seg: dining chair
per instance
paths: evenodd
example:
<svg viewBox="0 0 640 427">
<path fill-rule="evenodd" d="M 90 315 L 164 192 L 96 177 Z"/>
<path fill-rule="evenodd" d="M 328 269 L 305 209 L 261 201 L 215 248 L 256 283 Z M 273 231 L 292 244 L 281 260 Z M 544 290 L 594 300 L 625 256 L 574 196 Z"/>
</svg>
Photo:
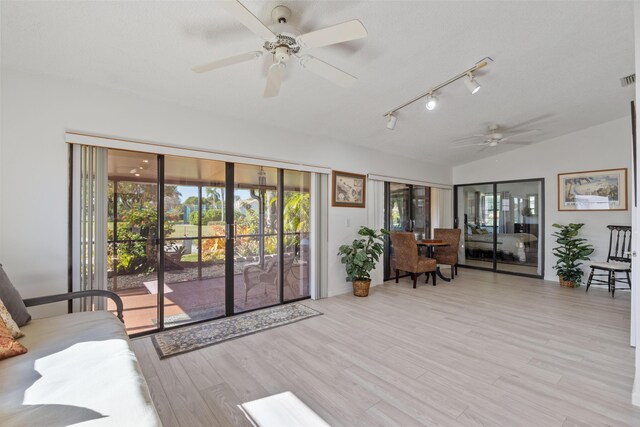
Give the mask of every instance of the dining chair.
<svg viewBox="0 0 640 427">
<path fill-rule="evenodd" d="M 631 273 L 631 226 L 611 225 L 606 226 L 610 230 L 609 249 L 606 262 L 595 262 L 590 264 L 591 272 L 587 284 L 586 291 L 588 292 L 589 288 L 593 282 L 606 283 L 613 297 L 615 296 L 616 286 L 616 282 L 620 281 L 628 284 L 628 288 L 622 288 L 630 290 L 631 286 L 630 271 Z M 621 278 L 615 273 L 625 273 L 626 278 Z M 606 281 L 596 277 L 607 276 Z M 596 271 L 602 271 L 602 273 L 596 273 Z"/>
<path fill-rule="evenodd" d="M 433 256 L 438 264 L 449 265 L 451 268 L 451 279 L 453 280 L 454 276 L 458 274 L 458 257 L 461 235 L 461 229 L 454 229 L 436 228 L 434 231 L 434 240 L 441 240 L 449 244 L 448 246 L 435 247 Z"/>
<path fill-rule="evenodd" d="M 391 232 L 390 235 L 395 258 L 395 280 L 398 284 L 399 274 L 400 270 L 410 273 L 413 281 L 413 288 L 416 288 L 417 279 L 419 275 L 423 273 L 427 274 L 431 274 L 433 281 L 433 286 L 436 286 L 436 273 L 437 263 L 435 259 L 419 256 L 417 244 L 414 233 L 410 232 Z"/>
</svg>

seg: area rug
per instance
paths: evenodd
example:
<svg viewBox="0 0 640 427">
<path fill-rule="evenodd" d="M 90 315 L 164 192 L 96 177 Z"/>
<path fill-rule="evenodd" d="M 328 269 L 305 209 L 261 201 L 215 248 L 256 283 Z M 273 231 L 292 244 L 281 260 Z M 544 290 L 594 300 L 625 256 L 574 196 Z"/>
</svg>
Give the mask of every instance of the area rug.
<svg viewBox="0 0 640 427">
<path fill-rule="evenodd" d="M 292 303 L 242 314 L 235 316 L 154 334 L 151 338 L 161 360 L 162 359 L 202 348 L 269 329 L 285 325 L 323 314 L 300 303 Z"/>
</svg>

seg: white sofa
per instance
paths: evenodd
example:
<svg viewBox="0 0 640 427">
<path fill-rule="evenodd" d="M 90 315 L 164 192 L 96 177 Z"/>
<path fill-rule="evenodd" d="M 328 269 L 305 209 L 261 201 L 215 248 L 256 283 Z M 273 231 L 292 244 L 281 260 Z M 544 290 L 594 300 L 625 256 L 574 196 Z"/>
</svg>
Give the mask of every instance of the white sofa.
<svg viewBox="0 0 640 427">
<path fill-rule="evenodd" d="M 123 323 L 111 313 L 103 311 L 76 313 L 34 320 L 21 328 L 25 335 L 20 341 L 28 349 L 28 353 L 0 361 L 0 425 L 5 426 L 65 426 L 73 424 L 92 426 L 161 426 L 146 383 L 130 344 Z"/>
</svg>

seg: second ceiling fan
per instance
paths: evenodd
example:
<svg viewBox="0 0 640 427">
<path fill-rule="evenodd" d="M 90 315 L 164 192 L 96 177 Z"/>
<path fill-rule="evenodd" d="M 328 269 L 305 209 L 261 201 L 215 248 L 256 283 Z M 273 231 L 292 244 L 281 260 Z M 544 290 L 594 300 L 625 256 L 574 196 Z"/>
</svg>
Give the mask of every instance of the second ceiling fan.
<svg viewBox="0 0 640 427">
<path fill-rule="evenodd" d="M 269 68 L 265 90 L 264 97 L 273 97 L 278 95 L 286 67 L 292 56 L 296 57 L 302 67 L 333 83 L 342 87 L 351 87 L 357 78 L 319 59 L 307 54 L 300 54 L 306 49 L 326 46 L 367 37 L 367 32 L 360 20 L 353 20 L 322 29 L 302 34 L 294 27 L 287 22 L 291 15 L 290 9 L 285 6 L 276 6 L 271 13 L 273 24 L 268 27 L 264 24 L 237 0 L 224 0 L 219 3 L 243 25 L 264 40 L 262 49 L 233 56 L 203 64 L 192 68 L 194 72 L 201 73 L 210 71 L 227 66 L 259 58 L 266 52 L 273 55 L 273 63 Z"/>
</svg>

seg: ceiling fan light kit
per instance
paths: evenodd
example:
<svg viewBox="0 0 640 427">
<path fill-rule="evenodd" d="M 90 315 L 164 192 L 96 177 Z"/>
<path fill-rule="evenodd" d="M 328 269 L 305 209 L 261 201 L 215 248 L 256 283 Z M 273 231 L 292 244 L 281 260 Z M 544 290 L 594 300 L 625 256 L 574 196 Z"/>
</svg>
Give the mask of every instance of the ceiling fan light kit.
<svg viewBox="0 0 640 427">
<path fill-rule="evenodd" d="M 397 117 L 395 116 L 396 115 L 390 114 L 386 117 L 388 117 L 387 126 L 388 129 L 393 130 L 395 127 L 397 121 Z"/>
<path fill-rule="evenodd" d="M 248 29 L 265 41 L 262 47 L 263 51 L 250 52 L 218 60 L 191 68 L 195 73 L 202 73 L 258 58 L 265 52 L 270 53 L 273 58 L 273 64 L 269 69 L 264 94 L 265 98 L 277 96 L 284 76 L 284 69 L 291 56 L 295 56 L 302 67 L 327 80 L 339 86 L 347 88 L 352 86 L 358 78 L 310 55 L 297 55 L 304 49 L 320 47 L 341 43 L 366 37 L 367 31 L 363 24 L 356 19 L 303 34 L 295 27 L 287 22 L 292 14 L 288 7 L 280 5 L 275 7 L 270 14 L 273 24 L 268 27 L 264 24 L 237 0 L 224 0 L 219 3 L 233 16 Z"/>
<path fill-rule="evenodd" d="M 427 110 L 431 110 L 430 111 L 435 109 L 437 105 L 438 99 L 435 95 L 431 94 L 430 93 L 427 97 L 426 105 L 425 105 Z"/>
<path fill-rule="evenodd" d="M 485 57 L 470 68 L 444 82 L 439 84 L 425 92 L 398 106 L 386 112 L 383 116 L 389 118 L 394 117 L 393 126 L 389 126 L 389 121 L 387 124 L 387 128 L 393 130 L 398 117 L 393 114 L 417 101 L 426 97 L 427 99 L 425 106 L 430 111 L 435 109 L 439 99 L 434 95 L 436 91 L 460 79 L 465 78 L 464 82 L 466 86 L 472 94 L 477 93 L 481 87 L 473 75 L 473 73 L 480 69 L 485 67 L 494 61 L 489 57 Z"/>
</svg>

